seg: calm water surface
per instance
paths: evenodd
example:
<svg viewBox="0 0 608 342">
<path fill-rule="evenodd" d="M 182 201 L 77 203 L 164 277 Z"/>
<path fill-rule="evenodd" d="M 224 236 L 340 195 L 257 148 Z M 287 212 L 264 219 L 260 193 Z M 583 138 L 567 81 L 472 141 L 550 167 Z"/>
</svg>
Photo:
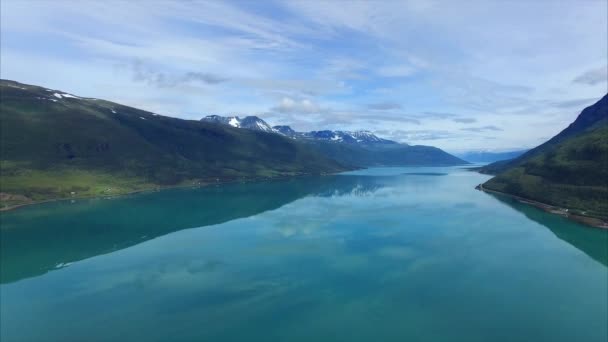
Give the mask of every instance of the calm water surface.
<svg viewBox="0 0 608 342">
<path fill-rule="evenodd" d="M 488 177 L 456 168 L 379 168 L 332 176 L 250 184 L 238 184 L 198 189 L 181 189 L 119 198 L 50 203 L 1 214 L 0 340 L 7 341 L 385 341 L 608 341 L 608 232 L 584 227 L 524 205 L 473 190 Z"/>
</svg>

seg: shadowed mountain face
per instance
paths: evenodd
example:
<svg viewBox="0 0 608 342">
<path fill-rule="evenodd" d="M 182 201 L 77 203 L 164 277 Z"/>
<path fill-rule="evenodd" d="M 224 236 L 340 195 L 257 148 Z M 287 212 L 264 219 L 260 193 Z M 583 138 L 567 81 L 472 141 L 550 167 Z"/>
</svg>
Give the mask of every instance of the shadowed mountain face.
<svg viewBox="0 0 608 342">
<path fill-rule="evenodd" d="M 575 247 L 595 260 L 608 267 L 608 230 L 602 230 L 583 226 L 556 215 L 550 215 L 538 209 L 522 203 L 514 199 L 504 196 L 492 194 L 492 196 L 514 209 L 522 213 L 528 218 L 536 222 L 550 230 L 557 237 Z"/>
<path fill-rule="evenodd" d="M 560 133 L 545 143 L 512 160 L 494 163 L 481 168 L 481 173 L 496 173 L 499 174 L 484 184 L 484 188 L 507 193 L 549 204 L 574 210 L 576 213 L 608 220 L 608 148 L 608 94 L 595 104 L 584 109 L 575 121 Z"/>
<path fill-rule="evenodd" d="M 196 189 L 177 189 L 112 199 L 85 200 L 72 203 L 66 201 L 41 205 L 3 214 L 2 218 L 0 246 L 0 271 L 2 284 L 34 276 L 59 268 L 63 265 L 129 247 L 154 238 L 184 229 L 214 225 L 276 209 L 305 196 L 337 196 L 376 190 L 382 186 L 374 178 L 357 176 L 326 176 L 260 183 L 233 184 L 222 186 L 213 186 Z"/>
</svg>

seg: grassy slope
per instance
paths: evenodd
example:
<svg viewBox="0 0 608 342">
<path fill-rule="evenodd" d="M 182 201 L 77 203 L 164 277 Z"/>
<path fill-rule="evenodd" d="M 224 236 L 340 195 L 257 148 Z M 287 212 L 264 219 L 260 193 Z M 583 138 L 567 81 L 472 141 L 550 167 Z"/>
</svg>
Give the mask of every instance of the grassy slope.
<svg viewBox="0 0 608 342">
<path fill-rule="evenodd" d="M 1 145 L 0 176 L 0 201 L 3 206 L 55 198 L 117 194 L 158 187 L 233 180 L 247 178 L 272 177 L 313 173 L 326 173 L 344 170 L 343 166 L 315 152 L 306 146 L 275 134 L 244 130 L 196 121 L 176 119 L 101 100 L 80 98 L 57 98 L 47 89 L 3 80 L 0 84 L 0 139 Z"/>
<path fill-rule="evenodd" d="M 591 216 L 608 219 L 608 98 L 604 97 L 597 104 L 586 109 L 572 125 L 550 141 L 511 162 L 499 164 L 489 169 L 500 171 L 498 175 L 484 184 L 485 188 L 508 193 L 553 205 L 572 209 L 576 212 Z"/>
</svg>

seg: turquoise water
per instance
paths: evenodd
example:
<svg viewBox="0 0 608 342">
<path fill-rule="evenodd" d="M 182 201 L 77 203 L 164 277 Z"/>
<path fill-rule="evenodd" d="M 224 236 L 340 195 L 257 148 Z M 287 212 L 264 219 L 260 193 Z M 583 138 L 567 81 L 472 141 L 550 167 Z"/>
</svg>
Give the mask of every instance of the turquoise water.
<svg viewBox="0 0 608 342">
<path fill-rule="evenodd" d="M 582 226 L 518 203 L 474 190 L 487 176 L 456 168 L 378 168 L 341 175 L 193 189 L 180 189 L 116 198 L 50 203 L 1 214 L 0 337 L 2 341 L 439 341 L 605 341 L 608 337 L 608 232 Z"/>
</svg>

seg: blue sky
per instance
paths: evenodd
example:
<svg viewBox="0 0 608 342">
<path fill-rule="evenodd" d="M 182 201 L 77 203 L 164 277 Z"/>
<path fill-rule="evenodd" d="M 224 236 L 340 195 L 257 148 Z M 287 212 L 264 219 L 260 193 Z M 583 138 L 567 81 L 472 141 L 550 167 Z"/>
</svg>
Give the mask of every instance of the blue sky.
<svg viewBox="0 0 608 342">
<path fill-rule="evenodd" d="M 585 106 L 593 103 L 607 92 L 608 10 L 606 1 L 472 1 L 251 1 L 241 2 L 219 1 L 49 1 L 1 0 L 0 77 L 57 89 L 83 96 L 102 98 L 171 116 L 194 120 L 209 114 L 258 115 L 271 124 L 288 124 L 297 130 L 340 129 L 348 130 L 367 129 L 383 137 L 413 144 L 434 145 L 455 153 L 467 150 L 507 150 L 535 146 L 565 128 Z"/>
</svg>

